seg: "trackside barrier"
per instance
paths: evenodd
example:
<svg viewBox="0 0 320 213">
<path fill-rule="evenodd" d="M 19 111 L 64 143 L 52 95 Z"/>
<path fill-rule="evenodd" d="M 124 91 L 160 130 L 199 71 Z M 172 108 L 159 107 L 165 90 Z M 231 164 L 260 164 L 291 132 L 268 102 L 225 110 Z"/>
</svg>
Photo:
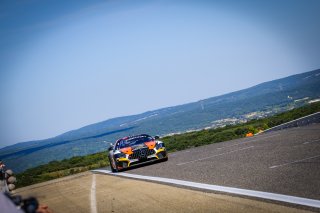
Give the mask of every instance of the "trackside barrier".
<svg viewBox="0 0 320 213">
<path fill-rule="evenodd" d="M 302 117 L 298 119 L 288 122 L 285 123 L 268 129 L 262 132 L 255 134 L 256 135 L 263 133 L 274 131 L 276 131 L 289 128 L 295 127 L 304 126 L 314 123 L 320 123 L 320 112 L 317 112 L 310 115 Z"/>
</svg>

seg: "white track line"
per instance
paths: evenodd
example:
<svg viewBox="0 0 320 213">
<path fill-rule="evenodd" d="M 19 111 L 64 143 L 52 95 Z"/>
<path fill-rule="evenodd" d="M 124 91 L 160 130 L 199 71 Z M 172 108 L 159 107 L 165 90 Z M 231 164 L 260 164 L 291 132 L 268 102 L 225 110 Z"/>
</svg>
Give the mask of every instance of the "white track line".
<svg viewBox="0 0 320 213">
<path fill-rule="evenodd" d="M 251 140 L 244 142 L 239 142 L 239 143 L 227 146 L 225 146 L 217 148 L 218 149 L 222 149 L 232 147 L 241 145 L 253 142 L 260 141 L 264 139 L 265 139 L 278 136 L 281 134 L 277 134 L 273 135 L 265 137 L 258 138 L 254 137 L 253 140 Z"/>
<path fill-rule="evenodd" d="M 138 175 L 126 173 L 113 173 L 107 170 L 94 170 L 91 172 L 95 172 L 109 174 L 117 176 L 121 176 L 136 179 L 153 181 L 166 183 L 190 187 L 207 190 L 222 192 L 253 197 L 266 199 L 271 200 L 284 202 L 293 204 L 297 204 L 311 207 L 320 208 L 320 201 L 316 200 L 298 197 L 279 194 L 250 190 L 215 185 L 205 184 L 193 182 L 166 178 L 147 176 Z"/>
<path fill-rule="evenodd" d="M 284 166 L 300 162 L 311 159 L 320 157 L 320 155 L 316 155 L 318 156 L 314 156 L 312 157 L 306 158 L 299 160 L 293 161 L 291 162 L 278 165 L 275 165 L 268 168 L 273 169 L 275 168 Z"/>
<path fill-rule="evenodd" d="M 97 213 L 96 197 L 96 177 L 94 173 L 92 176 L 91 194 L 91 200 L 90 198 L 91 204 L 90 202 L 91 206 L 90 204 L 91 209 L 91 213 Z"/>
<path fill-rule="evenodd" d="M 320 139 L 316 139 L 318 140 L 309 141 L 302 143 L 304 144 L 308 144 L 320 141 Z"/>
<path fill-rule="evenodd" d="M 244 148 L 231 151 L 219 154 L 214 155 L 207 157 L 199 159 L 198 159 L 191 161 L 180 163 L 175 165 L 179 166 L 184 165 L 186 164 L 195 162 L 211 158 L 223 155 L 228 154 L 239 151 L 250 149 L 254 147 L 255 146 L 252 146 Z"/>
</svg>

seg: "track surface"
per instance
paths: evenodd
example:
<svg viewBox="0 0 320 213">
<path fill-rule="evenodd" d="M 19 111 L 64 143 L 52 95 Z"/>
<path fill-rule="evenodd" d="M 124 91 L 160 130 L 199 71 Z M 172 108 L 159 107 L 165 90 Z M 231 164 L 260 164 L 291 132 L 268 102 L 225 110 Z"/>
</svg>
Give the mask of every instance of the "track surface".
<svg viewBox="0 0 320 213">
<path fill-rule="evenodd" d="M 308 210 L 298 209 L 291 207 L 244 198 L 204 192 L 174 187 L 166 185 L 135 180 L 108 175 L 98 174 L 94 174 L 87 172 L 84 173 L 55 180 L 18 189 L 16 193 L 22 195 L 23 197 L 34 196 L 38 198 L 40 203 L 47 204 L 54 213 L 64 212 L 65 213 L 89 213 L 122 212 L 134 213 L 149 212 L 157 212 L 161 213 L 166 212 L 192 212 L 196 213 L 203 212 L 239 212 L 254 213 L 275 212 L 294 213 L 309 212 Z"/>
<path fill-rule="evenodd" d="M 254 137 L 241 139 L 199 147 L 173 153 L 169 156 L 169 160 L 166 162 L 149 165 L 125 171 L 127 173 L 170 178 L 217 185 L 277 193 L 320 200 L 320 124 L 314 124 L 307 126 L 283 130 L 260 135 Z"/>
</svg>

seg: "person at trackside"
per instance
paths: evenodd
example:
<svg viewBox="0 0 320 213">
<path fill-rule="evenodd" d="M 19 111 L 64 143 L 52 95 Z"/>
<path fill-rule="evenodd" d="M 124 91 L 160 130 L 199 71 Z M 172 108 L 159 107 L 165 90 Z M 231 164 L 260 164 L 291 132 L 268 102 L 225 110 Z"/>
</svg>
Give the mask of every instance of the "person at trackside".
<svg viewBox="0 0 320 213">
<path fill-rule="evenodd" d="M 0 160 L 0 191 L 3 192 L 7 192 L 7 189 L 5 181 L 6 181 L 5 178 L 5 167 L 4 163 Z"/>
</svg>

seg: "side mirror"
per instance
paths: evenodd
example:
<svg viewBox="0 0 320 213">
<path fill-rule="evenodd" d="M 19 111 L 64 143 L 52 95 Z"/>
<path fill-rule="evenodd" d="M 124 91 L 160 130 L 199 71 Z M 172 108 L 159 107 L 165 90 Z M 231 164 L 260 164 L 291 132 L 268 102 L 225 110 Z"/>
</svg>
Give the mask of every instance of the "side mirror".
<svg viewBox="0 0 320 213">
<path fill-rule="evenodd" d="M 157 134 L 154 138 L 156 139 L 154 140 L 158 140 L 160 138 Z"/>
<path fill-rule="evenodd" d="M 108 149 L 109 151 L 113 150 L 113 144 L 111 143 Z"/>
</svg>

